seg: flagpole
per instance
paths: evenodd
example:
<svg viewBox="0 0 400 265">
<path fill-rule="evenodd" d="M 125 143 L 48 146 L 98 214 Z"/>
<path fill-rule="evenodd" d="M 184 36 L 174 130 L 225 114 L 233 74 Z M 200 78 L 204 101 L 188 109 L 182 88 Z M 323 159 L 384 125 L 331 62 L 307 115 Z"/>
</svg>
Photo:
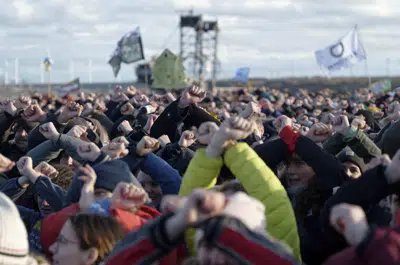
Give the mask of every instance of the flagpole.
<svg viewBox="0 0 400 265">
<path fill-rule="evenodd" d="M 51 89 L 52 91 L 51 86 L 51 71 L 48 71 L 48 96 L 50 99 L 51 91 L 52 93 Z"/>
<path fill-rule="evenodd" d="M 356 23 L 355 28 L 355 29 L 357 33 L 359 40 L 359 41 L 361 44 L 365 57 L 365 74 L 366 74 L 368 78 L 368 83 L 370 89 L 372 83 L 371 80 L 371 76 L 369 70 L 368 61 L 368 57 L 365 51 L 365 50 L 361 36 L 361 34 L 358 28 L 358 26 Z"/>
</svg>

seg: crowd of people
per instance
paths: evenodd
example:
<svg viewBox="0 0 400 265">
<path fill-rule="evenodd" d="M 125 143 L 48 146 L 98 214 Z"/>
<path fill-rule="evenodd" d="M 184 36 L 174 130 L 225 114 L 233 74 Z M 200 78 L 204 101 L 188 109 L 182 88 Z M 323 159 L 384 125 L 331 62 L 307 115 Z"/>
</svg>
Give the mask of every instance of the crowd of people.
<svg viewBox="0 0 400 265">
<path fill-rule="evenodd" d="M 302 89 L 294 91 L 273 89 L 265 87 L 224 91 L 207 91 L 194 85 L 180 91 L 154 91 L 118 86 L 109 94 L 81 93 L 60 97 L 36 92 L 0 101 L 0 264 L 11 265 L 45 264 L 66 265 L 91 265 L 148 264 L 175 265 L 186 264 L 237 265 L 241 264 L 270 265 L 353 265 L 364 264 L 383 265 L 400 264 L 400 206 L 397 195 L 400 191 L 400 89 L 375 95 L 369 89 L 360 89 L 350 93 L 340 93 L 328 89 L 312 92 Z"/>
</svg>

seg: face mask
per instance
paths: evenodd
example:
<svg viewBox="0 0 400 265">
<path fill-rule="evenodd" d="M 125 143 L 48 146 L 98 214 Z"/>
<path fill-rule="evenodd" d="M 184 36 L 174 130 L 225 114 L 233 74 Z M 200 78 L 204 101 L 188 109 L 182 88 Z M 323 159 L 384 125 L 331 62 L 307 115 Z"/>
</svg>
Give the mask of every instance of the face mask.
<svg viewBox="0 0 400 265">
<path fill-rule="evenodd" d="M 289 196 L 289 197 L 293 198 L 301 192 L 305 190 L 308 186 L 305 184 L 301 184 L 299 185 L 298 185 L 287 188 L 287 192 Z"/>
</svg>

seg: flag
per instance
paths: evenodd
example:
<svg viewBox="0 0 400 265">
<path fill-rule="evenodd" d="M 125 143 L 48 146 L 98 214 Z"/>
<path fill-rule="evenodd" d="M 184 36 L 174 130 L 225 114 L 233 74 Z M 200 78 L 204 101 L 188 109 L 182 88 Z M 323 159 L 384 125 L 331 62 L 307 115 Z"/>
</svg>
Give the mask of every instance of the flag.
<svg viewBox="0 0 400 265">
<path fill-rule="evenodd" d="M 67 95 L 72 92 L 75 92 L 80 90 L 80 78 L 77 78 L 67 83 L 62 85 L 59 89 L 59 92 L 61 96 L 63 96 Z"/>
<path fill-rule="evenodd" d="M 237 69 L 235 75 L 235 76 L 231 79 L 236 82 L 247 83 L 249 77 L 250 69 L 249 67 L 242 67 Z"/>
<path fill-rule="evenodd" d="M 137 27 L 136 30 L 128 32 L 123 36 L 121 38 L 117 43 L 117 47 L 112 54 L 108 62 L 111 66 L 115 77 L 117 77 L 121 67 L 121 63 L 130 64 L 144 59 L 143 45 L 139 27 Z"/>
<path fill-rule="evenodd" d="M 382 92 L 392 91 L 391 90 L 391 80 L 387 79 L 386 80 L 382 80 L 372 83 L 370 89 L 373 93 L 378 94 Z"/>
<path fill-rule="evenodd" d="M 363 46 L 360 40 L 358 35 L 357 26 L 356 26 L 343 37 L 331 45 L 325 48 L 316 51 L 315 54 L 317 62 L 320 67 L 329 71 L 334 71 L 349 67 L 356 63 L 357 63 L 366 59 L 366 54 Z"/>
<path fill-rule="evenodd" d="M 45 57 L 43 61 L 44 70 L 47 72 L 50 72 L 52 69 L 53 62 L 51 58 L 49 57 Z"/>
</svg>

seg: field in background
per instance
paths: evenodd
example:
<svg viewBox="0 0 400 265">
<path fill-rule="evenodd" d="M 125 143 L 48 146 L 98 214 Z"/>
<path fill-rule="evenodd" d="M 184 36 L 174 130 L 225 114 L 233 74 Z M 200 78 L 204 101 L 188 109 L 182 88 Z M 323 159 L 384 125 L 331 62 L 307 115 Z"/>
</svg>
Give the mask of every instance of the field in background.
<svg viewBox="0 0 400 265">
<path fill-rule="evenodd" d="M 254 78 L 250 81 L 250 86 L 266 86 L 281 89 L 287 88 L 293 90 L 300 88 L 305 88 L 312 91 L 323 89 L 328 87 L 335 90 L 344 91 L 351 91 L 358 88 L 368 87 L 368 78 L 352 77 L 331 78 L 321 77 L 314 77 L 310 78 L 294 78 L 276 79 Z M 0 97 L 8 97 L 17 95 L 31 91 L 47 92 L 47 84 L 22 84 L 20 85 L 0 85 Z M 137 83 L 133 82 L 131 83 L 125 82 L 123 83 L 104 83 L 80 84 L 84 91 L 108 92 L 117 85 L 121 85 L 125 87 L 132 84 L 138 88 L 143 88 L 146 86 L 142 83 Z M 232 82 L 229 80 L 219 80 L 217 83 L 217 87 L 223 89 L 228 89 L 232 88 Z M 391 77 L 392 85 L 393 88 L 400 87 L 400 77 Z M 52 89 L 55 93 L 62 84 L 52 84 Z M 372 82 L 384 79 L 387 77 L 373 77 Z"/>
</svg>

